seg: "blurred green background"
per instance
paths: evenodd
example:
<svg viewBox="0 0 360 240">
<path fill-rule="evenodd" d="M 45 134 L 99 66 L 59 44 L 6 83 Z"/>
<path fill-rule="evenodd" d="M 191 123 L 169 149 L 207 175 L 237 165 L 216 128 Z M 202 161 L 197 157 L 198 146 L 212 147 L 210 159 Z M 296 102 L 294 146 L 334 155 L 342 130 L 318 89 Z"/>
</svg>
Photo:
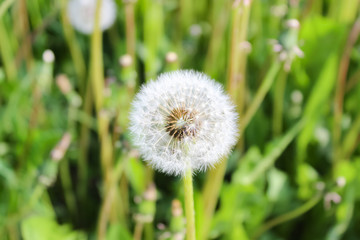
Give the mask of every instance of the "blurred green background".
<svg viewBox="0 0 360 240">
<path fill-rule="evenodd" d="M 193 69 L 204 72 L 224 85 L 236 104 L 240 115 L 240 140 L 229 158 L 208 172 L 195 174 L 194 183 L 197 239 L 260 239 L 264 240 L 297 239 L 315 240 L 360 239 L 360 193 L 360 147 L 360 21 L 358 0 L 153 0 L 116 0 L 117 15 L 114 25 L 102 33 L 97 27 L 91 35 L 80 34 L 71 26 L 67 13 L 68 0 L 0 0 L 0 239 L 8 240 L 137 239 L 184 239 L 183 188 L 180 178 L 154 172 L 142 162 L 136 150 L 131 147 L 128 126 L 128 110 L 133 97 L 141 85 L 163 72 L 179 69 Z"/>
</svg>

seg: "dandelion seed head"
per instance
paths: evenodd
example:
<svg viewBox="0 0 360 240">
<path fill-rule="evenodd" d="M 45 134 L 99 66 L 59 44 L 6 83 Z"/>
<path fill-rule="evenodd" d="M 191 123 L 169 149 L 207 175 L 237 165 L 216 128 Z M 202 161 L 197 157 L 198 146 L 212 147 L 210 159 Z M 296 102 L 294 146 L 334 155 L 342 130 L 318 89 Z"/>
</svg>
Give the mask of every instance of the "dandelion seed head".
<svg viewBox="0 0 360 240">
<path fill-rule="evenodd" d="M 142 87 L 132 104 L 132 109 L 130 115 L 130 130 L 133 138 L 133 142 L 143 157 L 153 168 L 166 173 L 176 175 L 184 175 L 188 167 L 194 171 L 203 170 L 214 165 L 223 157 L 229 154 L 238 137 L 237 120 L 238 116 L 230 99 L 225 93 L 221 85 L 204 74 L 189 70 L 180 70 L 160 75 L 156 81 L 151 81 Z"/>
<path fill-rule="evenodd" d="M 68 16 L 71 23 L 75 29 L 82 33 L 87 34 L 91 34 L 94 29 L 97 0 L 70 0 L 68 4 Z M 102 0 L 102 3 L 100 13 L 100 29 L 103 31 L 111 27 L 114 22 L 116 18 L 116 3 L 112 0 Z"/>
</svg>

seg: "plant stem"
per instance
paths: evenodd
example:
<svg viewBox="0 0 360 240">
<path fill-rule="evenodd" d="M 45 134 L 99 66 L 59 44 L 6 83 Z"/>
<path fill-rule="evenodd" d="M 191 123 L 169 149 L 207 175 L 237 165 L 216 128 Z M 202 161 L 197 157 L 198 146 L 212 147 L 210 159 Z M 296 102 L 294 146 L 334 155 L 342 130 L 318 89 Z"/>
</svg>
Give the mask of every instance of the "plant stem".
<svg viewBox="0 0 360 240">
<path fill-rule="evenodd" d="M 14 16 L 15 20 L 16 18 L 15 24 L 15 28 L 18 32 L 17 31 L 19 41 L 20 43 L 20 48 L 21 56 L 25 60 L 28 72 L 30 70 L 32 63 L 33 59 L 32 58 L 32 45 L 30 35 L 29 16 L 28 18 L 27 4 L 25 0 L 19 0 L 16 5 L 17 11 Z"/>
<path fill-rule="evenodd" d="M 298 217 L 305 213 L 315 206 L 321 199 L 322 198 L 322 194 L 318 193 L 317 195 L 312 198 L 304 204 L 294 210 L 279 216 L 273 219 L 266 223 L 258 230 L 256 232 L 253 237 L 253 239 L 256 239 L 262 235 L 263 233 L 279 224 L 289 221 Z"/>
<path fill-rule="evenodd" d="M 75 218 L 77 218 L 77 209 L 75 196 L 73 192 L 72 186 L 73 186 L 70 174 L 69 167 L 68 159 L 63 159 L 60 164 L 60 178 L 62 185 L 65 197 L 65 201 L 68 208 L 73 215 L 74 213 Z"/>
<path fill-rule="evenodd" d="M 186 224 L 186 230 L 187 240 L 194 240 L 196 239 L 195 232 L 195 217 L 194 202 L 193 189 L 192 174 L 192 170 L 189 168 L 186 172 L 186 174 L 183 180 L 184 182 L 184 196 L 185 204 Z"/>
<path fill-rule="evenodd" d="M 91 39 L 91 51 L 90 68 L 90 72 L 91 70 L 90 76 L 92 83 L 92 88 L 94 96 L 96 112 L 99 113 L 102 107 L 103 103 L 104 76 L 103 75 L 103 65 L 102 42 L 102 33 L 100 27 L 100 7 L 102 4 L 102 0 L 97 0 L 94 29 Z"/>
<path fill-rule="evenodd" d="M 87 154 L 90 136 L 90 134 L 89 127 L 85 124 L 81 124 L 80 131 L 80 150 L 78 162 L 78 170 L 79 190 L 79 194 L 81 198 L 81 199 L 85 199 L 86 194 L 87 190 L 86 182 L 88 173 L 87 164 Z M 88 83 L 86 87 L 85 94 L 84 109 L 85 113 L 89 116 L 91 116 L 92 107 L 91 94 L 91 84 Z"/>
<path fill-rule="evenodd" d="M 261 104 L 269 90 L 272 85 L 279 70 L 281 65 L 278 61 L 275 61 L 271 67 L 256 94 L 255 97 L 247 110 L 241 122 L 240 127 L 241 129 L 245 129 L 250 122 L 252 118 L 259 108 Z M 243 130 L 239 131 L 243 133 Z"/>
<path fill-rule="evenodd" d="M 202 238 L 206 239 L 207 235 L 208 227 L 212 218 L 215 208 L 222 184 L 226 169 L 228 159 L 224 158 L 217 167 L 210 170 L 207 177 L 204 188 L 203 192 L 204 206 L 204 213 L 206 217 L 204 218 Z M 271 86 L 274 81 L 275 77 L 279 70 L 281 65 L 280 63 L 276 61 L 273 64 L 257 92 L 254 99 L 244 115 L 243 121 L 241 121 L 240 128 L 239 132 L 241 136 L 254 115 L 259 108 L 262 101 L 269 90 Z"/>
<path fill-rule="evenodd" d="M 124 5 L 125 5 L 125 13 L 126 27 L 126 52 L 132 57 L 134 69 L 136 68 L 135 62 L 136 56 L 135 57 L 136 40 L 135 15 L 134 10 L 134 6 L 136 1 L 126 1 Z"/>
<path fill-rule="evenodd" d="M 208 239 L 207 236 L 210 227 L 211 221 L 216 205 L 222 184 L 226 169 L 227 163 L 226 165 L 227 159 L 222 159 L 219 165 L 215 168 L 210 170 L 203 190 L 204 208 L 204 214 L 202 226 L 202 231 L 200 234 L 200 239 Z"/>
<path fill-rule="evenodd" d="M 111 208 L 113 204 L 113 202 L 116 196 L 116 191 L 119 180 L 121 178 L 123 171 L 123 166 L 124 161 L 119 160 L 112 174 L 111 185 L 105 195 L 104 200 L 101 207 L 99 220 L 98 224 L 98 228 L 97 239 L 101 240 L 106 239 L 106 229 L 107 225 L 111 212 Z"/>
<path fill-rule="evenodd" d="M 359 113 L 354 121 L 352 125 L 349 129 L 347 133 L 344 138 L 343 144 L 342 145 L 343 157 L 346 159 L 350 158 L 353 152 L 356 148 L 357 147 L 357 143 L 358 137 L 360 133 L 360 113 Z"/>
<path fill-rule="evenodd" d="M 346 85 L 346 79 L 350 61 L 350 55 L 354 45 L 359 37 L 360 31 L 360 18 L 354 24 L 350 33 L 348 37 L 347 41 L 341 60 L 339 68 L 337 83 L 335 99 L 334 116 L 334 124 L 333 131 L 334 147 L 333 145 L 334 153 L 334 158 L 335 162 L 340 160 L 341 156 L 342 158 L 340 139 L 341 141 L 341 123 L 343 112 L 343 104 Z"/>
<path fill-rule="evenodd" d="M 146 81 L 156 77 L 158 70 L 158 63 L 157 54 L 159 50 L 160 44 L 162 40 L 164 23 L 163 3 L 158 0 L 151 1 L 149 0 L 143 0 L 143 16 L 144 23 L 143 28 L 144 44 L 146 48 L 145 64 L 145 77 Z"/>
<path fill-rule="evenodd" d="M 230 7 L 230 1 L 227 3 L 223 3 L 221 6 L 222 9 L 219 12 L 215 17 L 212 17 L 212 22 L 213 30 L 211 34 L 209 45 L 205 60 L 204 68 L 204 72 L 211 76 L 216 78 L 219 73 L 219 65 L 218 60 L 223 42 L 224 38 L 224 34 L 226 27 L 228 23 Z"/>
<path fill-rule="evenodd" d="M 281 135 L 283 127 L 283 117 L 284 99 L 284 95 L 286 86 L 287 76 L 287 72 L 283 70 L 281 70 L 277 81 L 275 85 L 274 98 L 274 102 L 273 123 L 273 134 L 275 137 Z"/>
<path fill-rule="evenodd" d="M 109 131 L 110 117 L 107 111 L 103 109 L 104 95 L 103 96 L 104 88 L 104 83 L 102 41 L 102 33 L 100 27 L 101 12 L 102 0 L 97 0 L 94 29 L 91 40 L 91 44 L 90 75 L 92 83 L 91 89 L 93 90 L 95 104 L 96 114 L 97 112 L 98 133 L 100 141 L 100 158 L 103 176 L 105 194 L 109 191 L 111 187 L 111 182 L 113 166 L 113 155 L 112 140 Z M 102 229 L 98 229 L 98 234 L 102 234 L 106 230 Z M 116 218 L 115 212 L 112 212 L 112 217 Z M 104 198 L 103 201 L 107 202 L 107 198 Z M 112 204 L 116 204 L 116 202 L 112 202 Z"/>
<path fill-rule="evenodd" d="M 0 17 L 0 52 L 6 75 L 8 81 L 12 81 L 15 80 L 17 74 L 16 73 L 16 65 L 14 59 L 14 58 L 11 47 L 9 35 L 3 20 L 4 20 L 3 17 Z"/>
<path fill-rule="evenodd" d="M 82 97 L 85 97 L 86 92 L 85 91 L 85 76 L 86 70 L 84 58 L 77 40 L 73 29 L 68 19 L 66 10 L 67 8 L 67 0 L 61 0 L 61 13 L 60 11 L 62 25 L 67 44 L 68 44 L 69 50 L 74 63 L 74 66 L 75 70 L 78 80 L 78 85 Z"/>
<path fill-rule="evenodd" d="M 142 235 L 144 227 L 144 223 L 140 221 L 137 221 L 135 226 L 134 233 L 134 240 L 140 240 L 142 239 Z"/>
<path fill-rule="evenodd" d="M 279 142 L 273 150 L 268 154 L 267 154 L 246 179 L 246 183 L 249 184 L 253 183 L 253 182 L 261 176 L 263 176 L 266 170 L 270 168 L 287 147 L 294 139 L 303 128 L 306 122 L 306 119 L 302 119 L 287 132 L 279 141 Z"/>
</svg>

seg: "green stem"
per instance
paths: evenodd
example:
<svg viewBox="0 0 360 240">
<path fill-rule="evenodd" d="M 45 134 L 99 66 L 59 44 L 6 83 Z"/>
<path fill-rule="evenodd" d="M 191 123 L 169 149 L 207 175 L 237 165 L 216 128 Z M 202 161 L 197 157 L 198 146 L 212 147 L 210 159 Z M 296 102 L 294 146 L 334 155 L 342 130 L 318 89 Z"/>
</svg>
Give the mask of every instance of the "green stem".
<svg viewBox="0 0 360 240">
<path fill-rule="evenodd" d="M 360 133 L 360 113 L 359 113 L 354 121 L 352 125 L 349 129 L 347 133 L 344 138 L 344 140 L 342 146 L 343 156 L 345 159 L 350 158 L 354 150 L 356 149 L 357 145 L 357 140 Z"/>
<path fill-rule="evenodd" d="M 100 27 L 100 18 L 101 16 L 100 7 L 102 4 L 102 0 L 97 0 L 94 29 L 91 39 L 91 48 L 90 71 L 90 76 L 92 83 L 92 88 L 94 96 L 96 112 L 99 113 L 102 107 L 103 103 L 104 76 L 103 75 L 103 65 L 102 42 L 102 33 Z"/>
<path fill-rule="evenodd" d="M 132 57 L 134 69 L 136 68 L 135 66 L 136 58 L 135 54 L 136 46 L 136 42 L 135 13 L 134 9 L 135 1 L 127 1 L 129 2 L 125 2 L 125 20 L 126 26 L 125 24 L 126 30 L 126 52 Z"/>
<path fill-rule="evenodd" d="M 206 73 L 212 77 L 217 77 L 220 71 L 221 66 L 218 62 L 220 53 L 221 53 L 221 48 L 224 43 L 223 42 L 224 34 L 226 30 L 226 27 L 228 23 L 230 7 L 230 1 L 228 2 L 221 2 L 220 8 L 221 9 L 218 14 L 213 14 L 216 16 L 212 18 L 212 22 L 213 30 L 211 34 L 209 45 L 205 60 L 204 71 Z"/>
<path fill-rule="evenodd" d="M 113 172 L 112 171 L 111 185 L 107 191 L 105 195 L 104 200 L 101 207 L 98 225 L 97 239 L 101 240 L 106 239 L 106 230 L 107 224 L 109 220 L 112 208 L 113 203 L 116 196 L 116 191 L 118 183 L 123 173 L 124 165 L 124 161 L 118 161 L 118 162 Z"/>
<path fill-rule="evenodd" d="M 159 67 L 157 63 L 158 62 L 157 55 L 162 39 L 163 34 L 164 22 L 163 3 L 158 0 L 153 1 L 149 0 L 143 0 L 143 16 L 144 23 L 143 28 L 144 44 L 146 48 L 146 53 L 144 65 L 145 65 L 145 77 L 146 81 L 155 78 L 159 69 L 157 68 Z"/>
<path fill-rule="evenodd" d="M 281 135 L 283 127 L 283 118 L 284 98 L 284 94 L 286 86 L 287 76 L 287 72 L 283 70 L 281 71 L 280 71 L 278 79 L 276 84 L 275 85 L 274 98 L 274 102 L 273 123 L 273 136 L 277 136 Z"/>
<path fill-rule="evenodd" d="M 16 65 L 14 59 L 10 42 L 10 37 L 9 39 L 8 31 L 6 31 L 6 25 L 4 24 L 3 17 L 0 17 L 0 52 L 3 62 L 4 68 L 8 81 L 12 81 L 15 80 L 17 74 L 16 73 Z"/>
<path fill-rule="evenodd" d="M 81 198 L 81 199 L 85 199 L 86 194 L 87 190 L 86 182 L 88 173 L 87 164 L 87 154 L 90 136 L 90 133 L 89 128 L 86 124 L 82 124 L 81 126 L 80 133 L 80 151 L 78 163 L 79 169 L 78 167 L 79 191 Z M 87 84 L 85 92 L 84 110 L 87 115 L 91 117 L 92 107 L 91 84 Z"/>
<path fill-rule="evenodd" d="M 253 239 L 257 239 L 259 237 L 265 232 L 270 229 L 278 225 L 296 218 L 300 216 L 308 211 L 312 208 L 321 200 L 322 196 L 322 194 L 318 193 L 317 195 L 312 198 L 304 204 L 294 210 L 279 216 L 273 219 L 261 226 L 259 230 L 254 234 Z"/>
<path fill-rule="evenodd" d="M 335 96 L 334 113 L 333 139 L 334 157 L 335 161 L 340 161 L 343 156 L 341 145 L 341 136 L 342 138 L 341 124 L 343 113 L 343 107 L 344 99 L 346 88 L 346 80 L 350 62 L 350 58 L 351 52 L 359 36 L 360 32 L 360 17 L 353 25 L 348 37 L 342 57 L 340 63 L 337 80 L 337 84 Z"/>
<path fill-rule="evenodd" d="M 184 180 L 184 196 L 185 204 L 186 224 L 186 230 L 187 240 L 194 240 L 196 239 L 195 232 L 195 219 L 194 200 L 193 191 L 192 174 L 192 170 L 189 168 L 186 172 L 186 174 L 183 180 Z"/>
<path fill-rule="evenodd" d="M 140 240 L 142 239 L 142 235 L 144 227 L 144 223 L 140 221 L 137 221 L 134 229 L 134 240 Z"/>
<path fill-rule="evenodd" d="M 73 186 L 70 174 L 69 167 L 68 159 L 63 159 L 60 164 L 60 177 L 63 189 L 65 196 L 65 201 L 67 206 L 71 213 L 75 215 L 76 218 L 77 216 L 77 209 L 76 202 L 73 191 L 72 186 Z"/>
<path fill-rule="evenodd" d="M 223 159 L 217 167 L 212 169 L 209 171 L 203 192 L 204 206 L 204 212 L 205 216 L 203 226 L 203 231 L 201 237 L 206 238 L 207 231 L 215 209 L 216 204 L 220 191 L 223 181 L 226 169 L 227 163 L 227 159 Z M 256 94 L 254 99 L 252 103 L 246 112 L 244 116 L 243 120 L 240 125 L 240 135 L 242 135 L 247 126 L 258 109 L 266 94 L 269 90 L 281 65 L 279 62 L 274 62 L 265 79 Z"/>
<path fill-rule="evenodd" d="M 67 5 L 68 1 L 66 0 L 62 0 L 61 3 L 61 20 L 63 28 L 65 38 L 68 45 L 71 56 L 73 60 L 74 64 L 75 71 L 79 82 L 78 83 L 81 95 L 84 97 L 86 93 L 85 90 L 85 76 L 86 70 L 84 58 L 77 40 L 73 29 L 68 19 L 67 14 Z"/>
<path fill-rule="evenodd" d="M 245 129 L 250 122 L 254 115 L 256 113 L 265 97 L 271 87 L 280 68 L 281 64 L 277 61 L 275 61 L 270 69 L 255 96 L 255 97 L 246 112 L 241 122 L 240 129 Z"/>
<path fill-rule="evenodd" d="M 301 120 L 290 130 L 281 138 L 279 142 L 269 154 L 267 154 L 248 177 L 246 177 L 246 183 L 249 184 L 255 181 L 258 177 L 263 176 L 264 172 L 271 167 L 278 158 L 284 151 L 302 129 L 306 122 L 305 119 Z"/>
<path fill-rule="evenodd" d="M 226 169 L 227 163 L 226 165 L 227 159 L 222 159 L 220 164 L 215 168 L 210 170 L 203 190 L 204 208 L 204 215 L 201 230 L 202 230 L 200 234 L 200 239 L 208 239 L 207 234 L 209 230 L 211 221 L 216 205 L 222 184 Z"/>
<path fill-rule="evenodd" d="M 18 0 L 17 3 L 16 7 L 17 11 L 14 16 L 14 19 L 16 19 L 15 25 L 15 29 L 19 30 L 18 35 L 18 36 L 20 44 L 20 59 L 25 61 L 27 68 L 28 72 L 31 68 L 33 60 L 32 55 L 33 57 L 32 50 L 32 45 L 30 35 L 30 27 L 28 13 L 27 4 L 25 0 Z"/>
</svg>

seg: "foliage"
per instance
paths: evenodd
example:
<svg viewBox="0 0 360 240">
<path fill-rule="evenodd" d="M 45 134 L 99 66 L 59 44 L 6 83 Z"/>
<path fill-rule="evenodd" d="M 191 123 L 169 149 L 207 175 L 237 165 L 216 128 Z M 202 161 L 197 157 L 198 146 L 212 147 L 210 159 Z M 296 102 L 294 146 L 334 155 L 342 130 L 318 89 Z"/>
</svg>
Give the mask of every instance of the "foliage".
<svg viewBox="0 0 360 240">
<path fill-rule="evenodd" d="M 113 26 L 102 34 L 96 28 L 92 35 L 83 35 L 74 30 L 67 17 L 67 0 L 2 0 L 0 6 L 0 237 L 5 240 L 80 239 L 180 239 L 184 236 L 185 226 L 182 208 L 175 199 L 185 201 L 181 179 L 155 172 L 143 163 L 137 151 L 131 146 L 128 128 L 128 111 L 134 95 L 142 84 L 162 73 L 182 68 L 202 71 L 223 84 L 236 104 L 240 115 L 239 129 L 242 135 L 231 155 L 211 171 L 195 174 L 194 183 L 197 239 L 258 239 L 269 240 L 292 239 L 358 239 L 360 195 L 356 188 L 360 185 L 360 110 L 358 106 L 360 99 L 360 33 L 359 2 L 355 0 L 284 1 L 252 0 L 221 1 L 211 0 L 160 0 L 116 1 L 117 18 Z"/>
</svg>

